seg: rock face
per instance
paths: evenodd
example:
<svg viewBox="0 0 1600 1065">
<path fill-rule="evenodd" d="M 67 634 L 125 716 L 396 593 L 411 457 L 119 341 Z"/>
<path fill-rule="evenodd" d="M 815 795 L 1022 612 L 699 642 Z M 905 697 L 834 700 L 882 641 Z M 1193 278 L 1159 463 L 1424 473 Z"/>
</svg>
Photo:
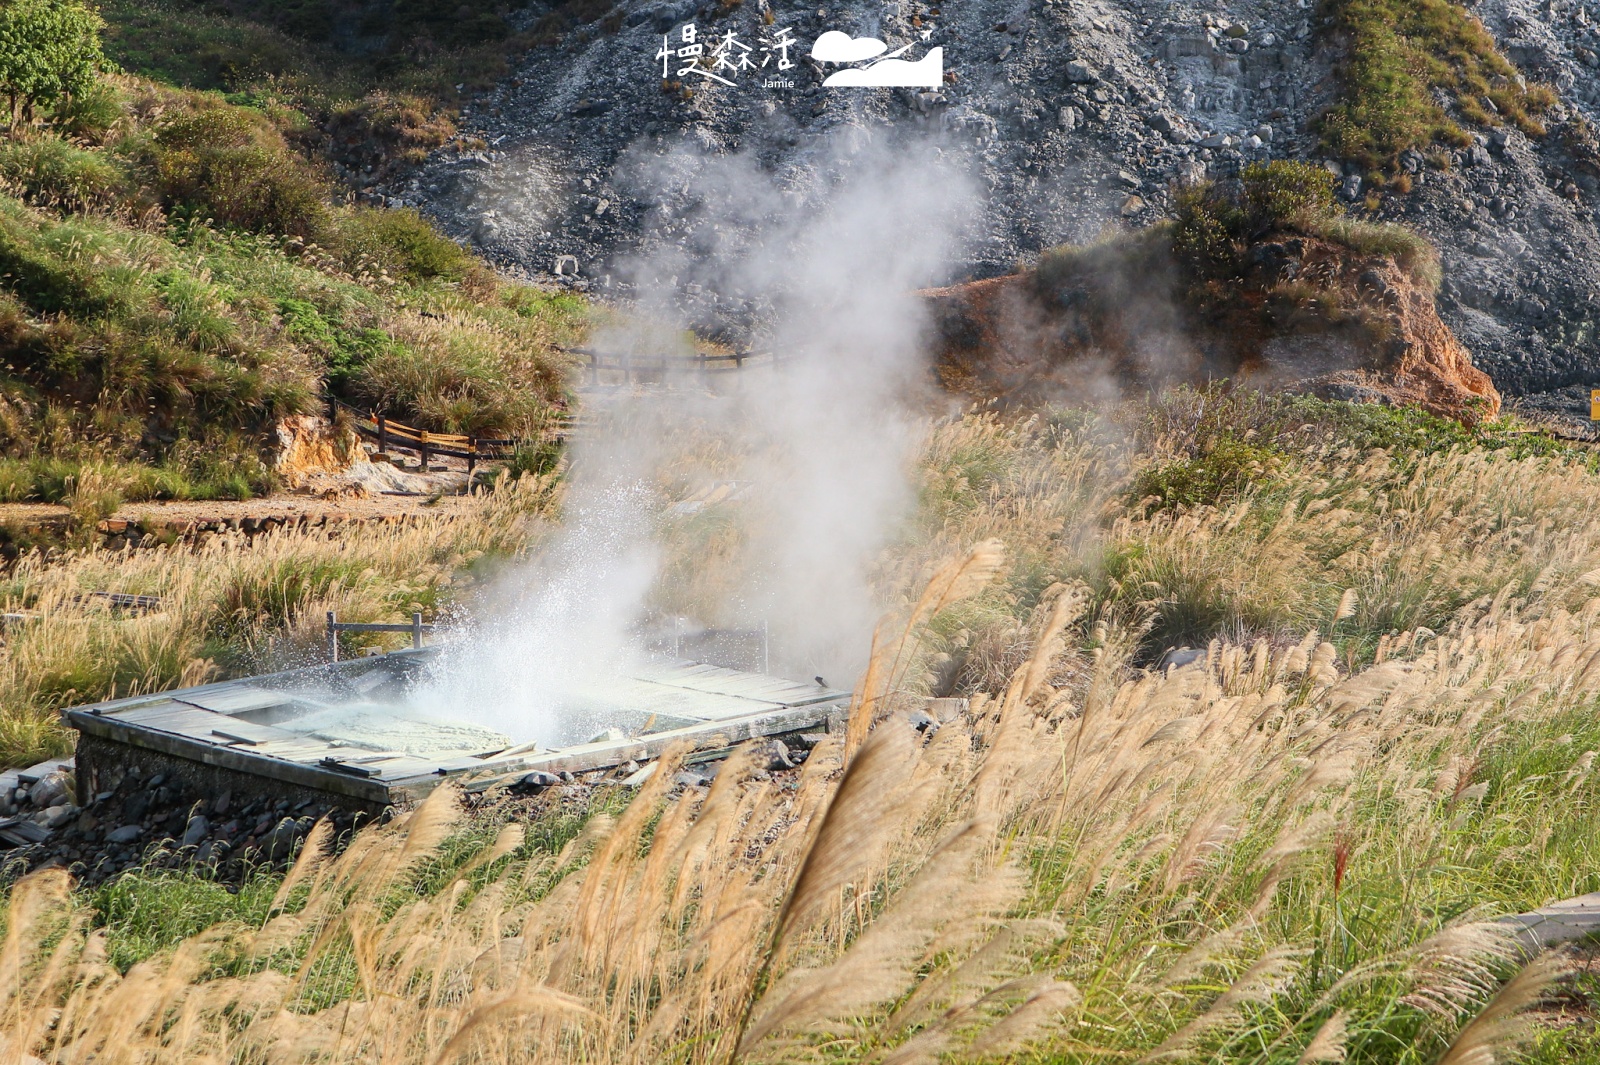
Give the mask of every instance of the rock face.
<svg viewBox="0 0 1600 1065">
<path fill-rule="evenodd" d="M 619 259 L 665 245 L 704 255 L 748 221 L 720 216 L 700 192 L 693 165 L 662 174 L 652 163 L 684 149 L 702 156 L 742 153 L 798 198 L 851 167 L 853 146 L 873 136 L 936 145 L 944 158 L 970 170 L 985 194 L 961 267 L 967 279 L 997 276 L 1046 247 L 1091 240 L 1108 228 L 1146 225 L 1164 214 L 1173 182 L 1226 173 L 1255 158 L 1323 158 L 1309 123 L 1330 103 L 1338 51 L 1310 3 L 1227 0 L 1201 8 L 1182 0 L 966 0 L 958 4 L 848 0 L 802 8 L 773 3 L 698 5 L 692 0 L 621 0 L 608 20 L 574 28 L 556 46 L 530 51 L 513 77 L 467 112 L 481 149 L 446 148 L 409 184 L 384 190 L 391 201 L 421 205 L 502 264 L 553 282 L 603 290 L 625 290 Z M 1600 193 L 1600 144 L 1581 119 L 1600 125 L 1600 4 L 1595 0 L 1482 0 L 1470 6 L 1529 77 L 1550 83 L 1561 95 L 1541 139 L 1509 129 L 1475 131 L 1471 145 L 1401 160 L 1414 186 L 1409 194 L 1386 196 L 1378 216 L 1418 227 L 1440 247 L 1444 264 L 1438 314 L 1504 392 L 1560 406 L 1592 380 L 1592 342 L 1600 325 L 1600 236 L 1593 213 Z M 942 47 L 946 79 L 936 88 L 824 88 L 825 69 L 805 57 L 826 29 L 877 37 L 917 56 Z M 663 41 L 676 47 L 688 22 L 704 37 L 733 30 L 748 42 L 784 28 L 799 42 L 798 63 L 779 77 L 742 75 L 730 86 L 661 67 Z M 1347 200 L 1365 199 L 1365 175 L 1332 162 Z"/>
<path fill-rule="evenodd" d="M 1328 397 L 1411 405 L 1470 423 L 1499 412 L 1502 397 L 1436 312 L 1432 291 L 1387 257 L 1363 255 L 1324 240 L 1289 235 L 1264 240 L 1249 248 L 1250 268 L 1237 283 L 1199 285 L 1176 264 L 1159 241 L 1144 240 L 1100 249 L 1022 273 L 929 291 L 938 372 L 945 386 L 980 399 L 1031 402 L 1041 397 L 1080 400 L 1223 377 L 1274 390 L 1311 391 Z"/>
<path fill-rule="evenodd" d="M 363 457 L 358 440 L 353 432 L 333 425 L 324 417 L 313 415 L 296 415 L 282 419 L 276 428 L 278 446 L 273 468 L 291 488 L 301 487 L 316 476 L 344 472 L 358 458 Z"/>
</svg>

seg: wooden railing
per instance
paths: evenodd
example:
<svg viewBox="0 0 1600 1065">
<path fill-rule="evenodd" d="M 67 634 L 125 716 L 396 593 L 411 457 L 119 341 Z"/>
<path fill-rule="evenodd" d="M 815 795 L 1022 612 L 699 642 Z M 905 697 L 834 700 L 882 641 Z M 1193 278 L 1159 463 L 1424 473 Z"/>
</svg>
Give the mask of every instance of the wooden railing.
<svg viewBox="0 0 1600 1065">
<path fill-rule="evenodd" d="M 517 448 L 527 442 L 516 438 L 450 434 L 420 430 L 377 413 L 366 412 L 334 399 L 335 408 L 345 411 L 351 418 L 351 423 L 357 431 L 376 440 L 380 452 L 386 452 L 393 448 L 414 451 L 420 455 L 424 468 L 432 454 L 466 459 L 470 473 L 479 460 L 510 458 Z M 541 441 L 562 440 L 570 433 L 575 420 L 568 414 L 553 423 L 550 431 Z"/>
<path fill-rule="evenodd" d="M 750 351 L 728 352 L 698 352 L 691 354 L 655 354 L 609 353 L 581 347 L 561 347 L 561 351 L 583 358 L 588 384 L 597 388 L 601 372 L 622 373 L 625 384 L 633 384 L 635 376 L 661 376 L 671 372 L 704 374 L 742 370 L 750 362 L 771 362 L 774 357 L 768 353 Z"/>
</svg>

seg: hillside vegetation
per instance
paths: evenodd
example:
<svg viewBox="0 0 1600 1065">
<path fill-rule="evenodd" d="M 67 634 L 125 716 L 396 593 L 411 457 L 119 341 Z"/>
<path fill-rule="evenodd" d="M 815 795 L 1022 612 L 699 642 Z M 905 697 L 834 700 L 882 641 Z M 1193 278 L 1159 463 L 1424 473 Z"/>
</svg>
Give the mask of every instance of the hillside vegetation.
<svg viewBox="0 0 1600 1065">
<path fill-rule="evenodd" d="M 260 455 L 277 418 L 324 409 L 329 394 L 437 432 L 528 432 L 562 403 L 567 361 L 554 346 L 577 335 L 584 311 L 578 300 L 503 281 L 414 212 L 347 206 L 330 177 L 291 143 L 308 121 L 302 113 L 268 99 L 247 107 L 208 93 L 172 89 L 126 76 L 103 75 L 32 122 L 18 121 L 0 148 L 0 450 L 0 499 L 56 501 L 99 493 L 137 498 L 244 497 L 273 483 Z"/>
<path fill-rule="evenodd" d="M 287 878 L 267 873 L 232 892 L 195 870 L 129 876 L 88 897 L 71 893 L 66 871 L 43 871 L 11 891 L 5 1034 L 41 1060 L 597 1061 L 950 1060 L 1305 1062 L 1448 1063 L 1489 1061 L 1526 1039 L 1536 1062 L 1597 1061 L 1590 1017 L 1596 985 L 1553 955 L 1527 965 L 1494 917 L 1597 888 L 1596 686 L 1600 490 L 1590 457 L 1492 424 L 1471 429 L 1412 413 L 1247 394 L 1183 393 L 1111 414 L 1062 409 L 1015 422 L 978 413 L 928 429 L 918 524 L 882 573 L 884 595 L 901 600 L 906 642 L 887 641 L 858 693 L 850 730 L 812 750 L 799 780 L 782 787 L 737 753 L 709 791 L 674 789 L 671 757 L 643 789 L 524 821 L 491 811 L 466 821 L 449 790 L 330 859 L 317 832 Z M 302 638 L 335 595 L 393 594 L 421 566 L 436 589 L 468 559 L 468 522 L 335 543 L 284 531 L 265 548 L 141 554 L 139 591 L 178 591 L 172 612 L 141 621 L 90 614 L 66 593 L 109 563 L 96 553 L 31 579 L 59 602 L 23 661 L 40 662 L 77 630 L 77 646 L 134 646 L 250 618 L 233 639 Z M 925 735 L 895 715 L 916 690 L 974 693 L 969 713 Z M 547 506 L 542 491 L 490 494 L 472 550 L 515 544 L 514 506 Z M 347 575 L 263 610 L 272 564 L 318 574 L 337 559 Z M 1157 668 L 1158 652 L 1180 642 L 1206 650 L 1183 668 Z"/>
<path fill-rule="evenodd" d="M 1321 166 L 1284 159 L 1247 165 L 1237 175 L 1198 182 L 1174 190 L 1171 217 L 1141 229 L 1114 231 L 1095 243 L 1046 249 L 1032 266 L 1012 274 L 925 292 L 933 319 L 938 375 L 946 387 L 981 400 L 1026 406 L 1060 395 L 1121 394 L 1227 379 L 1254 387 L 1387 402 L 1469 422 L 1496 415 L 1501 399 L 1493 383 L 1440 318 L 1434 295 L 1441 277 L 1437 252 L 1425 237 L 1403 226 L 1350 218 L 1336 198 L 1333 174 Z"/>
<path fill-rule="evenodd" d="M 1477 17 L 1452 0 L 1324 0 L 1323 13 L 1327 31 L 1342 51 L 1337 102 L 1319 119 L 1323 146 L 1332 155 L 1370 168 L 1372 183 L 1381 187 L 1392 173 L 1400 191 L 1409 191 L 1409 179 L 1398 172 L 1400 154 L 1409 151 L 1426 153 L 1436 145 L 1464 146 L 1472 142 L 1467 128 L 1511 124 L 1533 137 L 1546 133 L 1539 117 L 1558 100 L 1551 87 L 1527 82 Z"/>
</svg>

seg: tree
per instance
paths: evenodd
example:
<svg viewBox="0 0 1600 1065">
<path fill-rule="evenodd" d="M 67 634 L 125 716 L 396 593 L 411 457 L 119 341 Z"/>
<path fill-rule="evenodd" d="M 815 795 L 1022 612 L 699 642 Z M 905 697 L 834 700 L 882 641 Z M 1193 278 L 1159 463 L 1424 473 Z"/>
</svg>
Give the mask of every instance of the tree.
<svg viewBox="0 0 1600 1065">
<path fill-rule="evenodd" d="M 98 13 L 78 0 L 0 0 L 0 91 L 8 96 L 12 126 L 20 119 L 32 123 L 36 105 L 51 105 L 87 90 L 106 64 L 99 35 L 104 23 Z"/>
</svg>

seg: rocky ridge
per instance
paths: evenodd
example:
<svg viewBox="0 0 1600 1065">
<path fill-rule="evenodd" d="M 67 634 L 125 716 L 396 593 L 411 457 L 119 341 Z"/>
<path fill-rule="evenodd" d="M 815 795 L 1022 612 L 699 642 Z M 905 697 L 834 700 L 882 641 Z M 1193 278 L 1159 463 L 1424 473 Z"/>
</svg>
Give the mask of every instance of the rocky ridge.
<svg viewBox="0 0 1600 1065">
<path fill-rule="evenodd" d="M 1331 398 L 1412 406 L 1471 424 L 1500 412 L 1502 397 L 1437 314 L 1431 288 L 1390 256 L 1364 254 L 1326 239 L 1279 233 L 1254 243 L 1245 257 L 1249 264 L 1227 300 L 1215 300 L 1156 242 L 1103 246 L 1076 256 L 1052 256 L 1040 268 L 928 292 L 937 371 L 946 388 L 981 401 L 1056 395 L 1069 400 L 1224 377 L 1268 390 L 1312 392 Z"/>
<path fill-rule="evenodd" d="M 1343 198 L 1359 204 L 1369 193 L 1362 172 L 1325 160 L 1309 124 L 1331 102 L 1339 51 L 1308 0 L 1285 4 L 1254 0 L 979 0 L 943 8 L 916 0 L 820 2 L 818 7 L 625 0 L 607 22 L 573 30 L 558 46 L 529 52 L 512 78 L 468 109 L 463 121 L 485 148 L 441 151 L 407 184 L 371 190 L 371 196 L 422 207 L 506 268 L 576 287 L 627 294 L 625 259 L 660 247 L 723 248 L 742 223 L 728 220 L 695 183 L 694 157 L 743 153 L 793 191 L 797 209 L 834 174 L 849 170 L 866 140 L 929 144 L 972 174 L 987 193 L 955 281 L 999 275 L 1054 244 L 1088 241 L 1110 227 L 1144 225 L 1162 216 L 1175 183 L 1229 174 L 1251 160 L 1286 157 L 1324 161 L 1339 172 Z M 1600 78 L 1600 0 L 1484 0 L 1470 7 L 1528 77 L 1550 84 L 1560 96 L 1536 140 L 1510 127 L 1473 130 L 1471 145 L 1400 159 L 1413 184 L 1407 195 L 1385 195 L 1375 217 L 1404 222 L 1427 234 L 1442 251 L 1439 314 L 1503 393 L 1535 406 L 1571 411 L 1590 382 L 1589 349 L 1600 326 L 1600 235 L 1593 212 L 1600 192 Z M 829 28 L 945 52 L 946 83 L 938 90 L 822 88 L 822 67 L 805 57 L 811 42 Z M 702 36 L 734 30 L 746 40 L 786 27 L 803 46 L 780 86 L 746 75 L 730 86 L 663 77 L 657 51 L 692 21 Z M 665 174 L 640 163 L 677 159 Z"/>
</svg>

